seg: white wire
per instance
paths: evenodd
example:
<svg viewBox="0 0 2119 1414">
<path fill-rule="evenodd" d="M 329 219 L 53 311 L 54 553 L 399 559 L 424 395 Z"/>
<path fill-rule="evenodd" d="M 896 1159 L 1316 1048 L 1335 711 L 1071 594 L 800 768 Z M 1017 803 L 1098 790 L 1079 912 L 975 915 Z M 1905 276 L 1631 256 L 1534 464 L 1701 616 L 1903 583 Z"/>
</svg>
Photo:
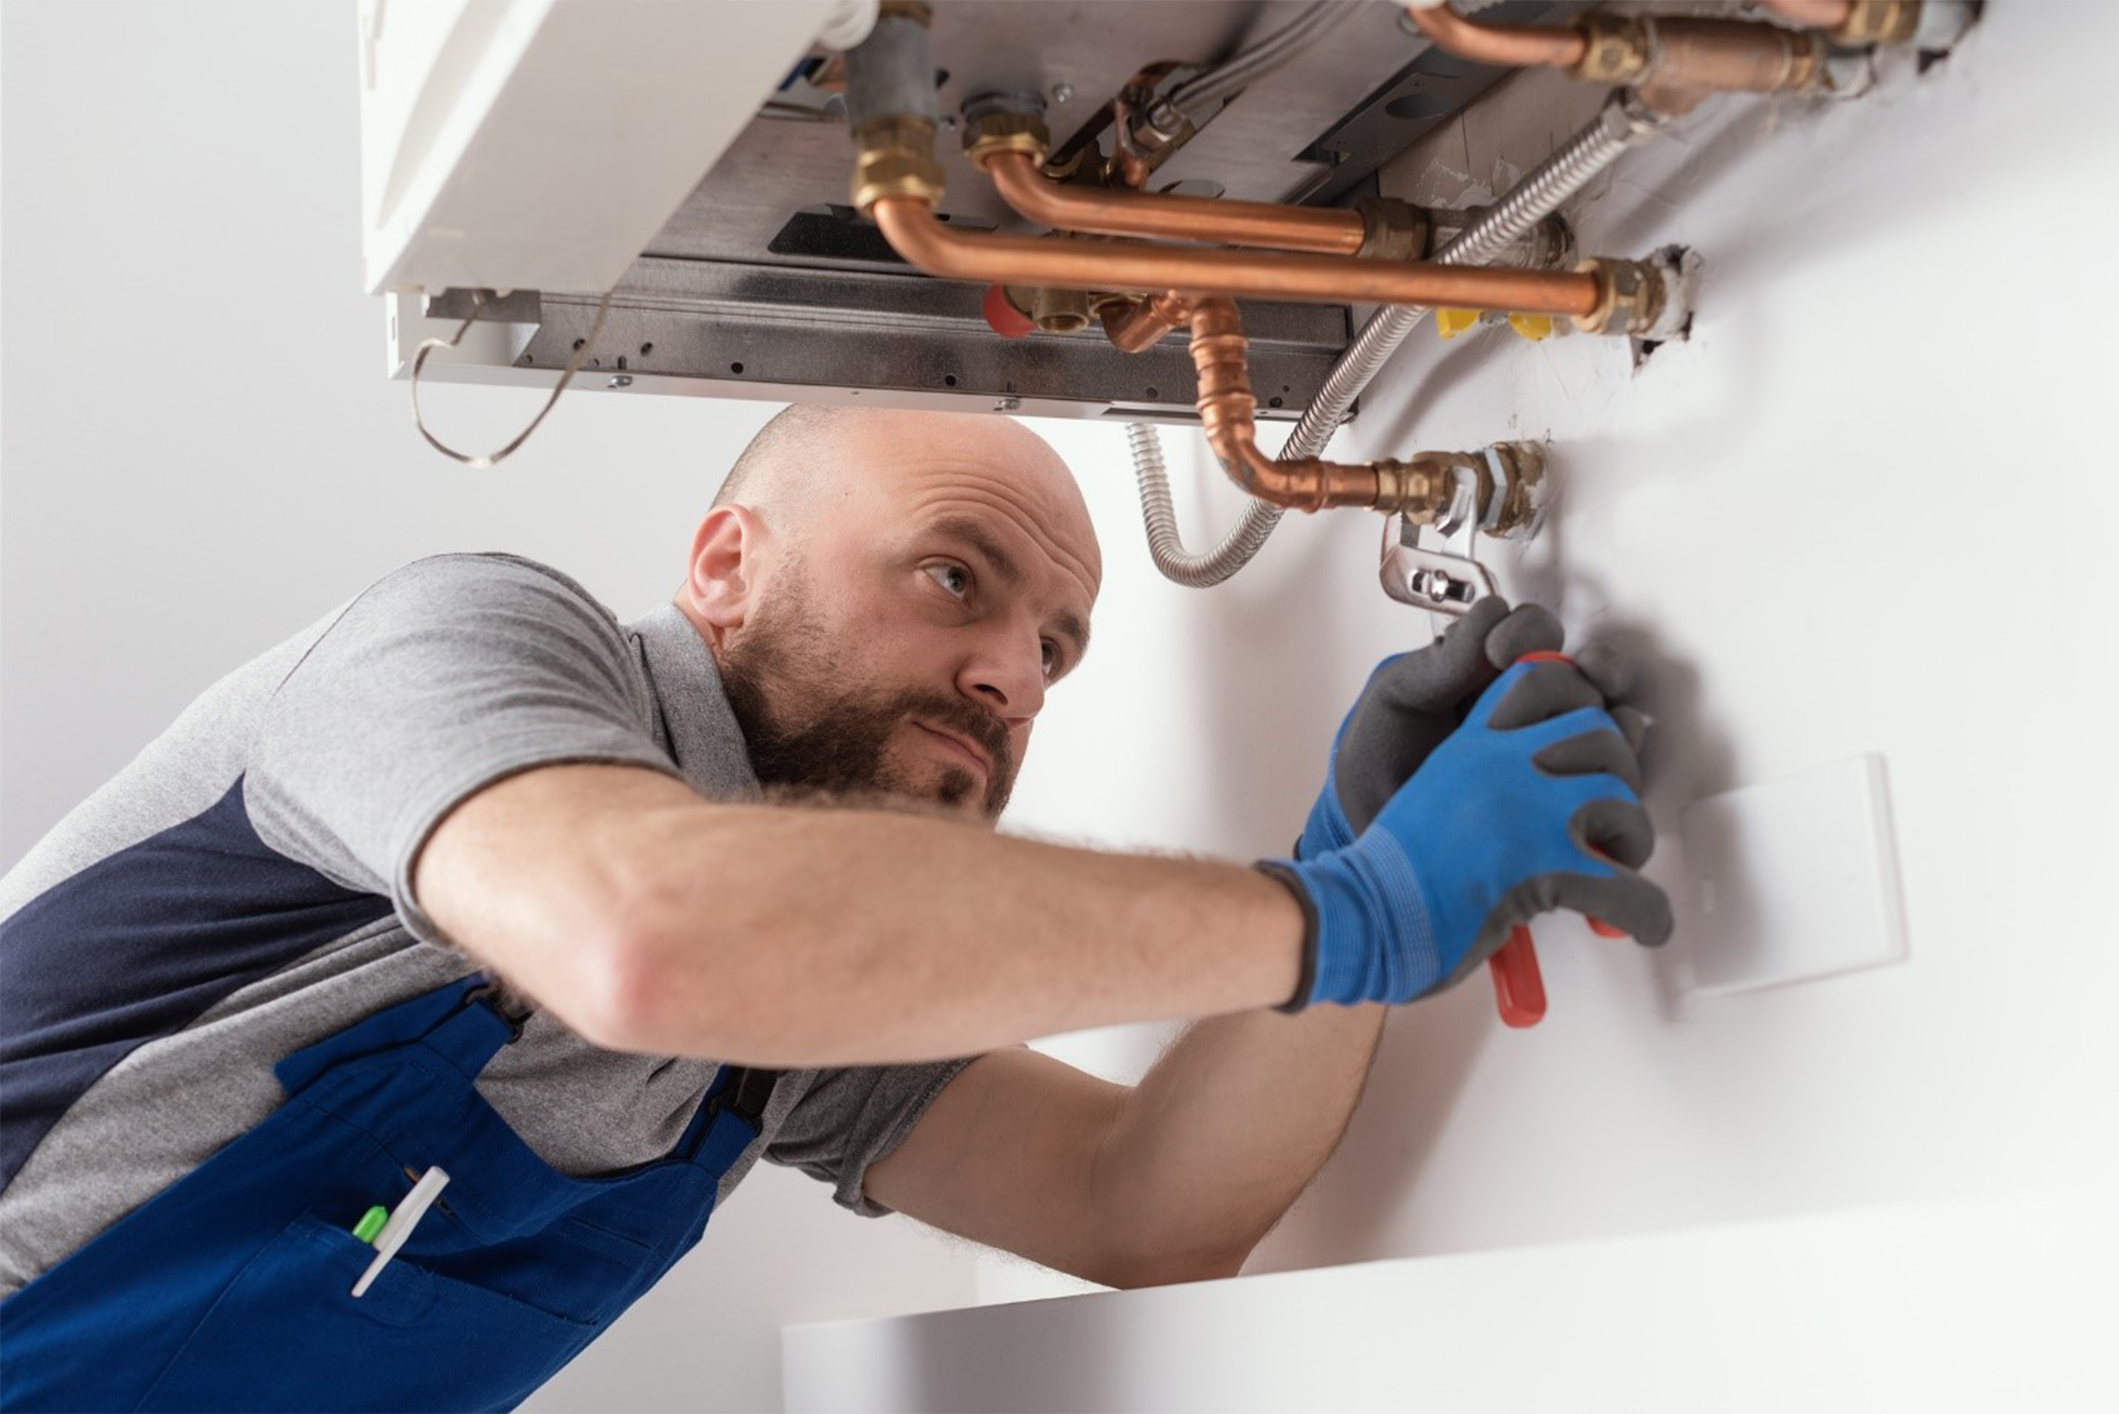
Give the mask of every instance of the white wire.
<svg viewBox="0 0 2119 1414">
<path fill-rule="evenodd" d="M 418 344 L 410 375 L 412 409 L 417 429 L 429 444 L 445 455 L 474 469 L 487 469 L 496 465 L 521 446 L 547 415 L 589 354 L 602 328 L 616 287 L 603 295 L 589 334 L 574 350 L 562 374 L 544 405 L 520 433 L 497 451 L 486 455 L 466 454 L 444 444 L 425 426 L 419 402 L 419 386 L 422 369 L 429 353 L 436 349 L 455 348 L 476 319 L 477 311 L 486 303 L 483 290 L 472 292 L 472 313 L 449 338 L 429 338 Z"/>
</svg>

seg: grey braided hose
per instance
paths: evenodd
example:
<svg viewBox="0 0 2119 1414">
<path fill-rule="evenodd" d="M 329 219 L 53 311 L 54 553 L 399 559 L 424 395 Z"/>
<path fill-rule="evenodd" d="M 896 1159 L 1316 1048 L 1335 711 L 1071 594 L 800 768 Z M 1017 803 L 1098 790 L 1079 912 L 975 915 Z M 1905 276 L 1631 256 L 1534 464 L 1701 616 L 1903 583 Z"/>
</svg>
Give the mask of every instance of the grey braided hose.
<svg viewBox="0 0 2119 1414">
<path fill-rule="evenodd" d="M 1359 7 L 1340 0 L 1319 0 L 1282 27 L 1213 70 L 1173 87 L 1167 103 L 1181 115 L 1197 112 L 1216 100 L 1231 96 L 1288 61 L 1356 13 Z"/>
<path fill-rule="evenodd" d="M 1616 91 L 1594 119 L 1432 257 L 1440 265 L 1478 265 L 1490 262 L 1604 169 L 1633 143 L 1660 130 L 1666 120 L 1635 102 L 1628 90 Z M 1199 589 L 1222 583 L 1249 562 L 1277 526 L 1284 507 L 1253 499 L 1234 528 L 1211 550 L 1199 555 L 1186 550 L 1177 529 L 1157 432 L 1153 424 L 1133 423 L 1127 427 L 1151 554 L 1159 571 L 1174 582 Z M 1319 454 L 1351 405 L 1405 339 L 1432 310 L 1425 306 L 1386 306 L 1376 311 L 1332 366 L 1317 395 L 1299 419 L 1280 456 L 1285 461 Z"/>
</svg>

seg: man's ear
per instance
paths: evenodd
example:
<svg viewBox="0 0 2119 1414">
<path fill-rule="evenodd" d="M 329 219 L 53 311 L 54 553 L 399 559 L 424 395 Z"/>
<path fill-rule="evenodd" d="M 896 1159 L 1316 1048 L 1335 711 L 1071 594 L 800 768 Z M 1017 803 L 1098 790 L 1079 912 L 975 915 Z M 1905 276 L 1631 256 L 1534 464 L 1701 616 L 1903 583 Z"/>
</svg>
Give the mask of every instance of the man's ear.
<svg viewBox="0 0 2119 1414">
<path fill-rule="evenodd" d="M 711 509 L 695 533 L 682 597 L 690 617 L 710 631 L 717 642 L 721 634 L 741 627 L 755 607 L 755 594 L 770 532 L 750 509 L 736 504 Z"/>
</svg>

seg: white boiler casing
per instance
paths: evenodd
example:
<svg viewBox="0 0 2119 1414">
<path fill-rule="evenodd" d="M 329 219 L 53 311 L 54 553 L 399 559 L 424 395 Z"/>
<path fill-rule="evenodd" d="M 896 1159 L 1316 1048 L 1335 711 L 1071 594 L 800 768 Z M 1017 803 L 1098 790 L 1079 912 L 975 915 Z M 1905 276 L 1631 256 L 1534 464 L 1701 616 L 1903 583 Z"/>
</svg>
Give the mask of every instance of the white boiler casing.
<svg viewBox="0 0 2119 1414">
<path fill-rule="evenodd" d="M 614 284 L 842 7 L 829 0 L 722 0 L 713 4 L 663 3 L 657 0 L 360 0 L 363 279 L 368 292 L 449 287 L 594 292 Z"/>
</svg>

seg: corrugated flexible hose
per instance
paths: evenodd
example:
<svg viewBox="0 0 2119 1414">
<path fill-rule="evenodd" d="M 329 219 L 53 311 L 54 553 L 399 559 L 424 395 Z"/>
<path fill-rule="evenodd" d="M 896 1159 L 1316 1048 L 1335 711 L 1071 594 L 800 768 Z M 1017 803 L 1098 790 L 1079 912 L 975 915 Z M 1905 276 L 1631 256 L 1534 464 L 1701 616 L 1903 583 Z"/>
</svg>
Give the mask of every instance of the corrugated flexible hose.
<svg viewBox="0 0 2119 1414">
<path fill-rule="evenodd" d="M 1661 129 L 1663 118 L 1637 105 L 1624 90 L 1615 93 L 1594 119 L 1432 258 L 1439 264 L 1478 265 L 1490 262 L 1640 139 Z M 1187 552 L 1178 531 L 1157 431 L 1152 424 L 1132 423 L 1127 428 L 1151 554 L 1162 575 L 1188 587 L 1208 588 L 1229 578 L 1253 558 L 1277 525 L 1284 507 L 1254 499 L 1234 528 L 1210 552 Z M 1426 306 L 1386 306 L 1374 313 L 1331 368 L 1318 393 L 1295 426 L 1280 456 L 1284 460 L 1319 455 L 1352 403 L 1409 334 L 1432 311 Z"/>
</svg>

